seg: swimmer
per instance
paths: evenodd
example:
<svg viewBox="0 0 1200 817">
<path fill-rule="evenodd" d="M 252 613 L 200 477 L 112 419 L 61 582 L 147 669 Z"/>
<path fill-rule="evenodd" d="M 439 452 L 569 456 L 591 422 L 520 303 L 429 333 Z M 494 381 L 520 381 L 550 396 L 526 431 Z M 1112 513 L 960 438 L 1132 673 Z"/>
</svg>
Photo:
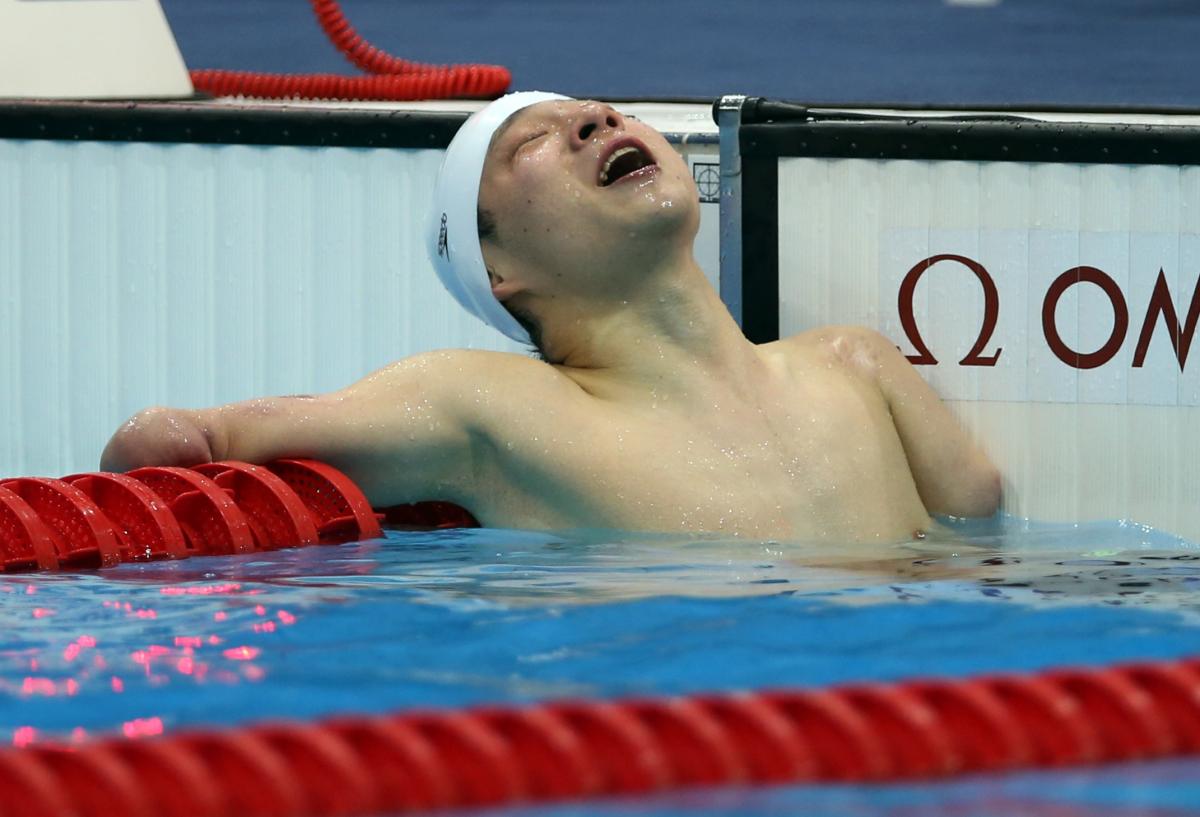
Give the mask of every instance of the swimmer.
<svg viewBox="0 0 1200 817">
<path fill-rule="evenodd" d="M 998 508 L 1001 481 L 994 466 L 890 340 L 860 327 L 826 327 L 758 346 L 747 341 L 692 256 L 700 215 L 698 193 L 686 164 L 658 131 L 606 104 L 531 93 L 506 96 L 470 118 L 449 148 L 437 182 L 430 245 L 436 271 L 460 304 L 500 330 L 535 347 L 538 356 L 454 349 L 410 356 L 329 395 L 266 398 L 201 410 L 147 408 L 117 430 L 102 455 L 101 468 L 118 472 L 146 465 L 185 465 L 227 459 L 261 462 L 291 456 L 324 459 L 356 480 L 376 508 L 437 498 L 465 506 L 484 526 L 535 529 L 597 528 L 673 532 L 716 532 L 744 538 L 848 543 L 907 540 L 932 524 L 930 515 L 989 516 Z"/>
</svg>

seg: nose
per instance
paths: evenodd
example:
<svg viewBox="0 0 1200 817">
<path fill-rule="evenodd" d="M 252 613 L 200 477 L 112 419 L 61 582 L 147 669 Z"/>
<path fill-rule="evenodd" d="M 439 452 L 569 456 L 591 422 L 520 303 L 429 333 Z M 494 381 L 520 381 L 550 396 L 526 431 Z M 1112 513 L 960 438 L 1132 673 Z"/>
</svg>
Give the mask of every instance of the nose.
<svg viewBox="0 0 1200 817">
<path fill-rule="evenodd" d="M 573 123 L 571 130 L 571 140 L 574 148 L 584 148 L 590 140 L 606 129 L 611 130 L 623 129 L 625 125 L 624 117 L 617 111 L 609 106 L 595 104 L 583 107 Z"/>
</svg>

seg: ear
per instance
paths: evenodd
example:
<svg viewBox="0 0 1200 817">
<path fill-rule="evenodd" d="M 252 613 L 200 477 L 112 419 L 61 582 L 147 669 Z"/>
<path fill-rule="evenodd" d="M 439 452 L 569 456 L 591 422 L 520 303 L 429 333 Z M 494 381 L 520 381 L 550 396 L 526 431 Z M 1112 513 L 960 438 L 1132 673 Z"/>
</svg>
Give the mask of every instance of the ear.
<svg viewBox="0 0 1200 817">
<path fill-rule="evenodd" d="M 491 288 L 493 295 L 498 301 L 503 302 L 526 289 L 525 285 L 511 279 L 506 280 L 496 273 L 493 269 L 489 268 L 488 273 Z"/>
</svg>

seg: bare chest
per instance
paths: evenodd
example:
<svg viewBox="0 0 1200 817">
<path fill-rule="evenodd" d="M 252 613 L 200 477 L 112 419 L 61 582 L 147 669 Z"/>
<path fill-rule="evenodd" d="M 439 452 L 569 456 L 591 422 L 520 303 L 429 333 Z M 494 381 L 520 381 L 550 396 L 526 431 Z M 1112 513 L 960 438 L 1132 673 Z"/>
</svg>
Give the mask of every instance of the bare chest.
<svg viewBox="0 0 1200 817">
<path fill-rule="evenodd" d="M 886 408 L 859 390 L 841 384 L 820 391 L 821 399 L 813 401 L 810 390 L 784 390 L 765 399 L 749 400 L 733 394 L 680 404 L 667 399 L 628 406 L 593 403 L 544 410 L 535 424 L 512 424 L 503 439 L 495 439 L 491 498 L 481 510 L 484 524 L 554 528 L 589 527 L 688 532 L 719 532 L 751 538 L 821 539 L 910 533 L 927 521 Z"/>
</svg>

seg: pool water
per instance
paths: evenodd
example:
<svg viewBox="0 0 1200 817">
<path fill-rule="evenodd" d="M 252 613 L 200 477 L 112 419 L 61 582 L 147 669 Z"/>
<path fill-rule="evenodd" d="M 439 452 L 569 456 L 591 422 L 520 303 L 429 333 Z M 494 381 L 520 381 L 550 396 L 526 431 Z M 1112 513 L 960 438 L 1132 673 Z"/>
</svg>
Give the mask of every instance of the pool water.
<svg viewBox="0 0 1200 817">
<path fill-rule="evenodd" d="M 1136 525 L 1117 523 L 1054 527 L 1001 518 L 984 523 L 953 525 L 922 541 L 887 546 L 842 548 L 592 531 L 556 533 L 491 530 L 389 533 L 376 542 L 113 568 L 100 572 L 0 577 L 0 736 L 14 744 L 120 734 L 138 738 L 192 726 L 497 702 L 526 702 L 560 697 L 662 694 L 946 676 L 1200 655 L 1200 547 Z M 1200 759 L 1062 772 L 980 777 L 947 783 L 895 786 L 818 786 L 691 792 L 643 800 L 519 810 L 554 815 L 794 814 L 883 815 L 1170 815 L 1200 812 Z"/>
</svg>

